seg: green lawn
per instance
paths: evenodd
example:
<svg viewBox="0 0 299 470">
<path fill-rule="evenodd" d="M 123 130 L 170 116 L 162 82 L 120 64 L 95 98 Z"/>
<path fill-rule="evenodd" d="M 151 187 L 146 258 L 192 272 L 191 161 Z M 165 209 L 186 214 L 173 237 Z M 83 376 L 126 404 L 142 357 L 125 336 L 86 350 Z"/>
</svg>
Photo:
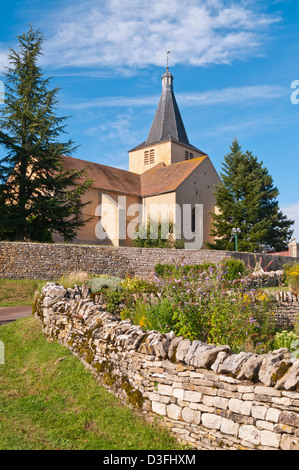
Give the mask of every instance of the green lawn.
<svg viewBox="0 0 299 470">
<path fill-rule="evenodd" d="M 0 340 L 5 344 L 5 363 L 0 365 L 0 450 L 157 450 L 175 450 L 181 448 L 176 440 L 160 427 L 156 421 L 155 425 L 147 424 L 130 409 L 121 405 L 118 399 L 101 387 L 78 359 L 71 355 L 68 349 L 56 343 L 48 343 L 42 334 L 39 321 L 32 317 L 27 317 L 0 327 Z"/>
<path fill-rule="evenodd" d="M 30 280 L 28 279 L 20 280 L 0 279 L 0 307 L 5 307 L 22 306 L 31 305 L 34 295 L 35 291 L 40 288 L 40 286 L 46 283 L 46 281 L 36 280 Z"/>
</svg>

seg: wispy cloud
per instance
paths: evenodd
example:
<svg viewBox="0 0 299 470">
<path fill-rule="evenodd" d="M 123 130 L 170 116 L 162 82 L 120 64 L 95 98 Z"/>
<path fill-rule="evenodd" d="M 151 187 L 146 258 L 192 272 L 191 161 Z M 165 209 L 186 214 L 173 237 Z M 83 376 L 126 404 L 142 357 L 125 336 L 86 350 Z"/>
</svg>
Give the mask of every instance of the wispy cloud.
<svg viewBox="0 0 299 470">
<path fill-rule="evenodd" d="M 287 215 L 288 218 L 295 221 L 294 230 L 294 236 L 299 244 L 299 202 L 295 202 L 297 203 L 290 204 L 282 208 L 282 212 Z"/>
<path fill-rule="evenodd" d="M 283 87 L 274 85 L 261 85 L 257 86 L 231 87 L 224 89 L 216 89 L 201 93 L 177 93 L 176 96 L 180 106 L 207 106 L 223 104 L 243 103 L 246 102 L 251 103 L 255 100 L 269 100 L 279 98 L 283 96 L 288 96 L 290 90 Z M 112 108 L 119 107 L 133 107 L 156 106 L 158 102 L 160 95 L 152 95 L 148 96 L 131 97 L 123 96 L 116 96 L 96 98 L 82 102 L 68 104 L 64 103 L 65 107 L 72 109 Z"/>
<path fill-rule="evenodd" d="M 264 46 L 266 33 L 269 27 L 280 19 L 258 9 L 259 1 L 241 2 L 234 0 L 170 0 L 163 2 L 155 0 L 101 0 L 73 1 L 65 0 L 57 10 L 57 2 L 55 10 L 47 12 L 43 26 L 47 37 L 44 59 L 45 63 L 55 67 L 93 67 L 97 69 L 108 67 L 128 69 L 146 67 L 152 65 L 165 66 L 165 49 L 172 50 L 171 65 L 180 64 L 199 66 L 223 63 L 228 64 L 255 54 L 260 54 Z"/>
</svg>

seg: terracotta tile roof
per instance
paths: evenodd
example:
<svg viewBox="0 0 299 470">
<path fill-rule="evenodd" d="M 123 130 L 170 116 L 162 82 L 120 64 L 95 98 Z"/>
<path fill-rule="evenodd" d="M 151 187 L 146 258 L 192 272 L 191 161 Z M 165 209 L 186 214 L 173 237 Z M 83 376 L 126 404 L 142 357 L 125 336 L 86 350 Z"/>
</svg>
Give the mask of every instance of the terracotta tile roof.
<svg viewBox="0 0 299 470">
<path fill-rule="evenodd" d="M 151 169 L 140 175 L 141 179 L 141 194 L 143 197 L 147 196 L 160 194 L 175 191 L 178 187 L 208 156 L 203 156 L 191 160 L 179 162 L 171 165 L 164 165 L 162 162 Z"/>
<path fill-rule="evenodd" d="M 65 170 L 75 170 L 77 171 L 86 168 L 86 173 L 85 178 L 92 179 L 94 183 L 91 185 L 95 188 L 103 190 L 116 192 L 124 194 L 140 196 L 141 190 L 140 175 L 124 170 L 75 158 L 63 156 L 62 158 L 63 162 L 63 166 Z"/>
<path fill-rule="evenodd" d="M 93 179 L 93 187 L 99 189 L 118 193 L 143 197 L 175 191 L 180 184 L 202 163 L 207 156 L 200 157 L 166 166 L 163 162 L 158 164 L 141 175 L 124 170 L 75 158 L 63 156 L 62 159 L 64 169 L 79 171 L 85 168 L 86 172 L 85 178 Z"/>
</svg>

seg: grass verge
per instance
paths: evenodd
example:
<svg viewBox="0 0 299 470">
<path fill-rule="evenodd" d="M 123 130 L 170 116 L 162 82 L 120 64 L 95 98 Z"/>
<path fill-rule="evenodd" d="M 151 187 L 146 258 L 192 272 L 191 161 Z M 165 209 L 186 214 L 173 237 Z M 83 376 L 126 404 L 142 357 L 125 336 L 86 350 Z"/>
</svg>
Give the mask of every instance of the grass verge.
<svg viewBox="0 0 299 470">
<path fill-rule="evenodd" d="M 147 424 L 130 409 L 121 405 L 118 399 L 101 387 L 76 357 L 72 356 L 68 349 L 56 343 L 48 343 L 42 334 L 39 321 L 32 317 L 27 317 L 0 327 L 0 339 L 5 345 L 5 363 L 0 365 L 0 450 L 176 450 L 181 448 L 177 441 L 158 425 L 158 421 L 154 424 Z"/>
<path fill-rule="evenodd" d="M 32 303 L 35 291 L 41 288 L 47 281 L 36 280 L 32 280 L 26 279 L 22 280 L 0 279 L 0 307 L 5 307 L 22 306 L 31 305 Z"/>
</svg>

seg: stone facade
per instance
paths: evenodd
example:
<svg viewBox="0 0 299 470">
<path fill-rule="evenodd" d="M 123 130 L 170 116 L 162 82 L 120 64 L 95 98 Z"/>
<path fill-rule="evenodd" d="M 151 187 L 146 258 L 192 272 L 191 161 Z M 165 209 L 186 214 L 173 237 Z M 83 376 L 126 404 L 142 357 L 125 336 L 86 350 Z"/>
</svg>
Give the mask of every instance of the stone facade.
<svg viewBox="0 0 299 470">
<path fill-rule="evenodd" d="M 223 449 L 299 450 L 299 360 L 294 359 L 285 348 L 261 356 L 250 353 L 233 353 L 228 346 L 209 345 L 175 336 L 172 332 L 163 335 L 156 331 L 144 331 L 139 327 L 106 312 L 104 305 L 91 299 L 87 288 L 65 289 L 57 284 L 47 283 L 34 306 L 34 314 L 41 322 L 44 334 L 49 341 L 58 340 L 72 351 L 105 387 L 142 414 L 148 419 L 159 415 L 162 423 L 181 441 L 188 444 L 194 449 L 206 450 Z"/>
</svg>

